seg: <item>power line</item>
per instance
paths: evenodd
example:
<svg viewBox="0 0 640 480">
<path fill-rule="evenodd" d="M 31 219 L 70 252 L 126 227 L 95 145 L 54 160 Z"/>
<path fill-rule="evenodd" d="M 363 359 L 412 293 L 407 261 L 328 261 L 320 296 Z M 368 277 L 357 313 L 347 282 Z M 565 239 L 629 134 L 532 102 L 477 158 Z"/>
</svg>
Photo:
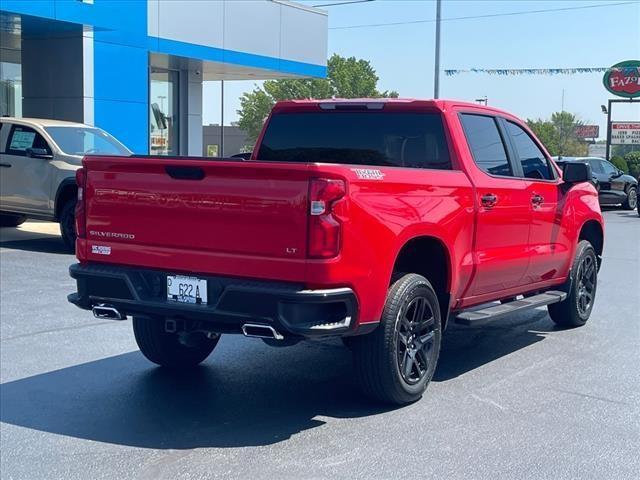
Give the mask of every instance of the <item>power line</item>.
<svg viewBox="0 0 640 480">
<path fill-rule="evenodd" d="M 313 8 L 317 8 L 328 7 L 344 5 L 350 4 L 365 3 L 371 2 L 375 0 L 348 0 L 350 1 L 345 1 L 332 3 L 322 4 L 312 5 Z"/>
<path fill-rule="evenodd" d="M 552 9 L 545 9 L 514 12 L 501 13 L 456 17 L 442 18 L 441 21 L 453 21 L 475 19 L 522 15 L 535 14 L 553 12 L 567 11 L 617 6 L 637 4 L 640 2 L 635 1 L 629 2 L 621 2 L 604 4 L 577 6 L 579 7 L 567 7 Z M 371 24 L 350 25 L 344 26 L 330 27 L 329 30 L 337 30 L 376 27 L 404 25 L 413 24 L 434 23 L 437 19 L 426 19 L 420 20 Z"/>
</svg>

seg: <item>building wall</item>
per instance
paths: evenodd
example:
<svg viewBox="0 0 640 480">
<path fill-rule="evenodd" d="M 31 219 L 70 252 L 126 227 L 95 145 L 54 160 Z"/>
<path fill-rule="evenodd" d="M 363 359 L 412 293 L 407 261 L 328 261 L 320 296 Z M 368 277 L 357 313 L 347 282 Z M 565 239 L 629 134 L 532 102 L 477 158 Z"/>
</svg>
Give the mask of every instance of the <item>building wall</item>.
<svg viewBox="0 0 640 480">
<path fill-rule="evenodd" d="M 273 71 L 322 77 L 326 76 L 327 32 L 327 15 L 319 11 L 290 2 L 269 0 L 224 0 L 216 2 L 204 2 L 200 0 L 148 0 L 148 29 L 151 51 L 202 59 L 234 65 L 251 66 Z"/>
<path fill-rule="evenodd" d="M 167 67 L 180 71 L 180 146 L 182 154 L 199 155 L 202 150 L 202 80 L 278 78 L 296 76 L 326 76 L 327 18 L 323 12 L 282 0 L 1 0 L 0 15 L 19 15 L 23 23 L 43 35 L 25 38 L 23 45 L 27 58 L 23 63 L 24 103 L 26 115 L 82 121 L 104 128 L 122 141 L 136 153 L 149 153 L 149 72 L 152 58 L 165 57 Z M 63 35 L 51 34 L 50 30 L 63 29 Z"/>
<path fill-rule="evenodd" d="M 51 35 L 32 34 L 23 30 L 22 47 L 22 116 L 70 120 L 80 122 L 84 122 L 83 65 L 76 60 L 83 57 L 83 44 L 82 27 L 74 24 L 73 28 Z"/>
<path fill-rule="evenodd" d="M 250 144 L 247 134 L 237 126 L 224 126 L 224 152 L 220 151 L 221 139 L 221 128 L 217 125 L 207 125 L 201 128 L 203 135 L 202 152 L 196 155 L 208 156 L 207 149 L 208 145 L 218 145 L 218 156 L 231 156 L 241 152 L 244 147 Z"/>
</svg>

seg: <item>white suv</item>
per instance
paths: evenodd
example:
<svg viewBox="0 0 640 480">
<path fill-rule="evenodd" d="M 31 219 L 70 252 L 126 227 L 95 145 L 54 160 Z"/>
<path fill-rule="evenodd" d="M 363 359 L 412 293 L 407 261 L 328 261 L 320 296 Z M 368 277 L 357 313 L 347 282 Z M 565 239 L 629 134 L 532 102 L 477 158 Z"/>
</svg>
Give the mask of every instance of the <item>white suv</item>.
<svg viewBox="0 0 640 480">
<path fill-rule="evenodd" d="M 75 172 L 81 165 L 82 157 L 87 154 L 106 155 L 132 155 L 131 151 L 109 134 L 98 128 L 78 123 L 53 120 L 3 117 L 0 121 L 0 226 L 17 226 L 29 218 L 59 222 L 63 240 L 70 250 L 74 249 L 75 241 L 74 214 L 77 191 Z"/>
</svg>

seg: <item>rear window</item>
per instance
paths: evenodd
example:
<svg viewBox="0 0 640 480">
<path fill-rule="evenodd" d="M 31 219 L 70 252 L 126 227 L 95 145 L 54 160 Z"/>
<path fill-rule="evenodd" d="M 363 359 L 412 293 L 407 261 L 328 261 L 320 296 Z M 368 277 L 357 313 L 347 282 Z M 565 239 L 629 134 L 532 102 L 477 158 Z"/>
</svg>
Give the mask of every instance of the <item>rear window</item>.
<svg viewBox="0 0 640 480">
<path fill-rule="evenodd" d="M 440 114 L 421 113 L 354 112 L 337 112 L 299 113 L 283 113 L 272 116 L 264 136 L 257 158 L 264 161 L 303 162 L 319 162 L 364 165 L 440 169 L 452 169 Z"/>
</svg>

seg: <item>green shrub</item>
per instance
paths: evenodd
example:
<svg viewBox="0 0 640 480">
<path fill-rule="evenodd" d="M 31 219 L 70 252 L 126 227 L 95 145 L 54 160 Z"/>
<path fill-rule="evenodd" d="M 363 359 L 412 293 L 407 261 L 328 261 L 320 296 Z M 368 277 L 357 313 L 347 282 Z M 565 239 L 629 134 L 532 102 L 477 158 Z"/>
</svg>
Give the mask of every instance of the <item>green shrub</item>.
<svg viewBox="0 0 640 480">
<path fill-rule="evenodd" d="M 629 174 L 637 178 L 640 176 L 640 151 L 629 152 L 629 153 L 625 154 L 624 159 L 628 166 L 629 170 Z"/>
<path fill-rule="evenodd" d="M 626 174 L 630 173 L 629 172 L 629 167 L 626 160 L 622 157 L 618 156 L 615 156 L 611 158 L 611 163 L 621 170 Z"/>
</svg>

